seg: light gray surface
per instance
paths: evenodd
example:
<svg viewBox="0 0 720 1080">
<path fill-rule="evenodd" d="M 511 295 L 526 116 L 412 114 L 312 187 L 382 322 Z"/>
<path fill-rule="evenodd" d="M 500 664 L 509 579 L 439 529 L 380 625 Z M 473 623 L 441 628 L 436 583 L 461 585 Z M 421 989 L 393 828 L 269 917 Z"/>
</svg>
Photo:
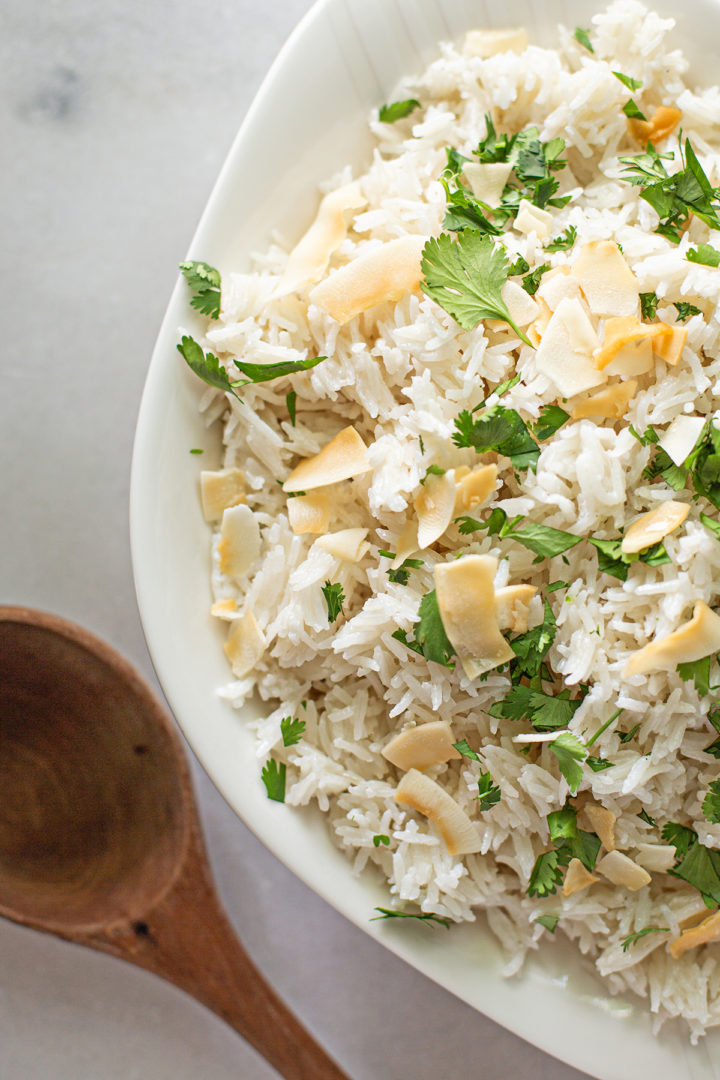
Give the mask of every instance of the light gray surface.
<svg viewBox="0 0 720 1080">
<path fill-rule="evenodd" d="M 56 611 L 89 627 L 125 653 L 152 682 L 153 676 L 137 614 L 130 566 L 127 521 L 128 477 L 134 425 L 147 363 L 175 273 L 232 137 L 265 71 L 290 30 L 310 6 L 309 0 L 206 0 L 202 5 L 185 0 L 5 0 L 0 15 L 0 205 L 2 209 L 2 390 L 0 394 L 2 545 L 0 600 Z M 579 1080 L 580 1074 L 548 1058 L 480 1016 L 376 945 L 290 875 L 250 834 L 196 767 L 196 783 L 213 865 L 229 913 L 262 970 L 356 1080 L 434 1080 L 467 1073 L 488 1079 L 510 1075 L 541 1080 Z M 269 1080 L 274 1074 L 234 1034 L 188 998 L 141 971 L 0 921 L 0 1077 L 4 1080 L 238 1080 Z"/>
</svg>

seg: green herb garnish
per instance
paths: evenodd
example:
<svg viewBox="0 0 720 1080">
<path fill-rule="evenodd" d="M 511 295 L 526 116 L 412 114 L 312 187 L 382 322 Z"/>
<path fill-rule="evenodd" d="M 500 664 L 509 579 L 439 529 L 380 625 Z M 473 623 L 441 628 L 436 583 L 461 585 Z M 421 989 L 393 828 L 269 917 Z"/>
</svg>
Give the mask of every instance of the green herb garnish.
<svg viewBox="0 0 720 1080">
<path fill-rule="evenodd" d="M 641 81 L 619 72 L 613 71 L 613 75 L 628 89 L 633 93 L 642 88 L 643 83 Z"/>
<path fill-rule="evenodd" d="M 571 249 L 573 246 L 577 237 L 577 231 L 576 227 L 572 225 L 565 229 L 563 233 L 553 239 L 544 246 L 544 250 L 549 253 Z"/>
<path fill-rule="evenodd" d="M 489 771 L 481 773 L 478 779 L 478 794 L 475 798 L 479 803 L 479 810 L 482 812 L 489 810 L 501 800 L 501 790 L 499 786 L 493 782 L 493 779 Z"/>
<path fill-rule="evenodd" d="M 378 111 L 378 118 L 380 122 L 387 123 L 393 123 L 408 116 L 417 109 L 422 107 L 420 102 L 415 99 L 404 100 L 382 105 Z"/>
<path fill-rule="evenodd" d="M 690 248 L 686 253 L 686 259 L 691 262 L 712 267 L 716 267 L 720 266 L 720 252 L 708 244 L 698 244 L 696 248 Z"/>
<path fill-rule="evenodd" d="M 288 747 L 298 744 L 301 739 L 306 727 L 306 721 L 295 719 L 291 717 L 283 717 L 280 724 L 283 746 Z"/>
<path fill-rule="evenodd" d="M 283 763 L 279 763 L 271 757 L 266 763 L 261 772 L 261 777 L 266 789 L 268 798 L 274 801 L 285 802 L 286 777 L 286 765 Z"/>
<path fill-rule="evenodd" d="M 713 824 L 720 824 L 720 778 L 709 784 L 709 788 L 707 793 L 704 798 L 702 805 L 702 811 L 706 819 Z"/>
<path fill-rule="evenodd" d="M 641 317 L 644 319 L 655 319 L 657 308 L 659 303 L 659 299 L 654 291 L 644 292 L 639 294 L 641 306 Z"/>
<path fill-rule="evenodd" d="M 390 842 L 390 838 L 384 834 L 377 834 L 373 836 L 373 843 L 376 848 L 380 846 L 380 845 L 389 846 Z"/>
<path fill-rule="evenodd" d="M 577 42 L 590 52 L 594 54 L 594 49 L 590 41 L 588 30 L 578 27 L 574 31 L 574 37 Z"/>
<path fill-rule="evenodd" d="M 328 613 L 328 622 L 332 623 L 336 621 L 339 615 L 343 613 L 343 605 L 345 597 L 341 583 L 332 584 L 329 580 L 322 587 L 322 591 L 327 605 Z"/>
<path fill-rule="evenodd" d="M 687 302 L 674 302 L 673 305 L 676 309 L 678 314 L 678 321 L 681 322 L 687 321 L 690 317 L 701 314 L 700 309 L 696 306 Z"/>
<path fill-rule="evenodd" d="M 377 916 L 372 917 L 370 921 L 375 921 L 385 919 L 413 919 L 428 924 L 436 924 L 441 925 L 447 929 L 450 929 L 451 921 L 431 913 L 426 914 L 420 913 L 403 912 L 392 909 L 388 909 L 381 907 L 375 907 L 374 911 L 381 913 Z"/>
<path fill-rule="evenodd" d="M 251 384 L 269 381 L 314 367 L 327 358 L 322 356 L 300 361 L 287 361 L 271 364 L 257 364 L 234 359 L 233 364 L 245 378 L 233 382 L 216 356 L 209 352 L 205 353 L 200 346 L 192 337 L 183 336 L 177 348 L 192 370 L 207 384 L 233 395 L 241 402 L 235 388 Z"/>
<path fill-rule="evenodd" d="M 627 936 L 621 943 L 623 952 L 627 952 L 629 948 L 636 944 L 637 941 L 649 934 L 657 932 L 670 932 L 668 927 L 657 927 L 649 926 Z"/>
<path fill-rule="evenodd" d="M 221 276 L 218 270 L 204 262 L 190 260 L 179 264 L 179 268 L 194 293 L 190 301 L 190 306 L 213 319 L 217 319 L 220 313 L 221 303 Z"/>
<path fill-rule="evenodd" d="M 584 699 L 570 700 L 570 690 L 564 690 L 558 695 L 551 695 L 520 683 L 511 688 L 505 698 L 492 704 L 489 709 L 489 714 L 495 718 L 519 721 L 528 720 L 537 731 L 549 731 L 566 728 Z"/>
<path fill-rule="evenodd" d="M 296 406 L 297 396 L 296 391 L 292 390 L 286 395 L 286 405 L 292 426 L 295 427 L 296 423 Z"/>
<path fill-rule="evenodd" d="M 586 747 L 576 736 L 569 732 L 563 732 L 549 744 L 549 748 L 557 757 L 561 773 L 568 783 L 571 794 L 576 794 L 583 777 L 582 765 L 588 756 Z"/>
</svg>

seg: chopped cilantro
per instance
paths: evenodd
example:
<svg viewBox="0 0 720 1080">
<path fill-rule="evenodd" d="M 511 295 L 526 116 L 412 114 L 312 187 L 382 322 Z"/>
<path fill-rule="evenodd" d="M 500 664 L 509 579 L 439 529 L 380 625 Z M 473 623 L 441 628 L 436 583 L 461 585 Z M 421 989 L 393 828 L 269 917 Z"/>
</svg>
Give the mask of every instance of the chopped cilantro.
<svg viewBox="0 0 720 1080">
<path fill-rule="evenodd" d="M 527 895 L 541 897 L 554 894 L 561 883 L 563 875 L 557 851 L 552 850 L 541 854 L 537 858 L 530 876 L 527 889 Z"/>
<path fill-rule="evenodd" d="M 552 812 L 547 815 L 547 822 L 550 838 L 553 844 L 562 839 L 571 839 L 576 837 L 578 833 L 577 820 L 577 811 L 568 802 L 561 810 Z"/>
<path fill-rule="evenodd" d="M 445 632 L 440 614 L 435 589 L 423 596 L 419 606 L 419 619 L 414 628 L 415 641 L 408 639 L 406 632 L 401 630 L 395 631 L 392 636 L 423 656 L 446 667 L 453 667 L 450 659 L 454 654 L 454 650 Z"/>
<path fill-rule="evenodd" d="M 566 867 L 573 858 L 579 859 L 588 870 L 594 869 L 601 843 L 596 834 L 583 831 L 577 827 L 577 810 L 567 801 L 561 810 L 553 812 L 547 816 L 547 823 L 551 841 L 554 845 L 558 855 L 560 865 Z"/>
<path fill-rule="evenodd" d="M 626 732 L 618 732 L 618 737 L 622 745 L 624 745 L 631 741 L 637 733 L 641 725 L 638 723 Z"/>
<path fill-rule="evenodd" d="M 408 99 L 404 100 L 382 105 L 378 111 L 378 118 L 380 122 L 387 123 L 393 123 L 410 115 L 412 112 L 421 107 L 421 103 L 415 99 Z"/>
<path fill-rule="evenodd" d="M 479 803 L 479 809 L 481 812 L 489 810 L 501 800 L 501 790 L 499 786 L 495 784 L 489 771 L 481 773 L 478 779 L 478 794 L 475 798 Z"/>
<path fill-rule="evenodd" d="M 447 169 L 444 174 L 440 179 L 445 190 L 447 207 L 443 225 L 445 229 L 459 233 L 466 229 L 474 229 L 489 235 L 499 235 L 503 231 L 485 216 L 489 208 L 461 183 L 457 174 L 450 175 Z"/>
<path fill-rule="evenodd" d="M 237 385 L 246 385 L 266 382 L 302 371 L 312 369 L 328 357 L 319 356 L 315 358 L 298 361 L 285 361 L 269 364 L 261 364 L 246 362 L 235 359 L 232 361 L 235 365 L 246 378 Z"/>
<path fill-rule="evenodd" d="M 493 240 L 476 229 L 466 229 L 454 240 L 446 234 L 429 240 L 423 250 L 422 267 L 424 279 L 421 283 L 422 290 L 445 310 L 466 330 L 473 330 L 482 319 L 498 319 L 508 323 L 526 345 L 530 341 L 513 322 L 506 304 L 501 295 L 501 290 L 508 278 L 508 263 L 503 249 L 494 245 Z"/>
<path fill-rule="evenodd" d="M 533 434 L 538 441 L 544 441 L 554 434 L 570 419 L 570 415 L 563 409 L 559 406 L 554 404 L 549 404 L 542 407 L 539 418 L 531 428 Z"/>
<path fill-rule="evenodd" d="M 570 583 L 563 581 L 559 580 L 554 582 L 553 582 L 546 586 L 545 590 L 548 594 L 558 590 L 568 588 Z"/>
<path fill-rule="evenodd" d="M 681 322 L 687 321 L 690 317 L 701 314 L 700 309 L 696 306 L 687 302 L 674 302 L 673 305 L 676 309 L 678 313 L 678 321 Z"/>
<path fill-rule="evenodd" d="M 394 569 L 390 568 L 387 572 L 390 581 L 405 586 L 408 582 L 411 569 L 419 569 L 424 565 L 422 560 L 412 558 L 408 558 L 398 567 Z"/>
<path fill-rule="evenodd" d="M 700 519 L 703 525 L 720 541 L 720 522 L 716 521 L 702 512 L 700 514 Z"/>
<path fill-rule="evenodd" d="M 292 426 L 295 427 L 296 421 L 296 404 L 297 396 L 296 391 L 292 390 L 286 395 L 286 405 Z"/>
<path fill-rule="evenodd" d="M 617 709 L 612 714 L 590 738 L 588 739 L 586 744 L 588 748 L 591 747 L 604 732 L 621 714 L 623 710 L 621 709 Z"/>
<path fill-rule="evenodd" d="M 476 752 L 471 749 L 467 740 L 461 740 L 460 742 L 453 744 L 455 749 L 462 754 L 462 755 L 478 762 L 481 760 Z"/>
<path fill-rule="evenodd" d="M 489 714 L 495 718 L 519 721 L 527 719 L 537 731 L 549 731 L 566 728 L 582 703 L 583 697 L 570 701 L 570 690 L 564 690 L 558 695 L 550 695 L 523 684 L 517 684 L 511 688 L 505 698 L 492 704 L 489 709 Z"/>
<path fill-rule="evenodd" d="M 553 239 L 545 245 L 544 250 L 549 253 L 571 249 L 573 246 L 577 237 L 577 231 L 576 227 L 571 225 L 561 234 Z"/>
<path fill-rule="evenodd" d="M 535 469 L 540 451 L 524 421 L 515 410 L 506 408 L 499 403 L 486 410 L 479 418 L 475 419 L 470 411 L 464 410 L 455 419 L 455 431 L 453 441 L 457 447 L 473 447 L 478 454 L 493 451 L 509 457 L 515 469 Z"/>
<path fill-rule="evenodd" d="M 598 552 L 598 566 L 600 571 L 623 581 L 627 580 L 629 566 L 633 563 L 639 561 L 651 566 L 666 564 L 671 561 L 662 542 L 654 545 L 635 555 L 628 555 L 622 552 L 622 539 L 604 540 L 588 537 L 590 543 L 594 545 Z"/>
<path fill-rule="evenodd" d="M 569 732 L 563 732 L 549 744 L 549 748 L 557 757 L 561 773 L 567 782 L 571 793 L 576 794 L 583 777 L 582 765 L 587 757 L 587 748 L 576 736 Z"/>
<path fill-rule="evenodd" d="M 459 530 L 463 536 L 484 527 L 490 535 L 497 535 L 502 539 L 506 538 L 515 540 L 541 557 L 553 557 L 569 549 L 581 542 L 582 537 L 546 526 L 530 522 L 520 527 L 519 522 L 523 520 L 521 516 L 510 520 L 501 508 L 496 508 L 484 523 L 479 522 L 466 514 L 455 520 L 461 522 Z"/>
<path fill-rule="evenodd" d="M 627 952 L 629 948 L 642 938 L 649 934 L 657 932 L 670 932 L 668 927 L 659 927 L 649 926 L 627 936 L 621 943 L 623 952 Z"/>
<path fill-rule="evenodd" d="M 701 894 L 706 905 L 713 908 L 720 903 L 720 851 L 709 849 L 696 839 L 681 856 L 678 851 L 680 861 L 669 873 L 685 881 L 697 889 Z"/>
<path fill-rule="evenodd" d="M 385 846 L 389 846 L 390 842 L 390 838 L 386 835 L 382 834 L 377 834 L 373 836 L 373 843 L 376 848 L 380 846 L 381 844 Z"/>
<path fill-rule="evenodd" d="M 637 816 L 648 824 L 653 827 L 656 825 L 655 819 L 649 815 L 645 809 L 644 809 L 639 812 Z"/>
<path fill-rule="evenodd" d="M 530 296 L 534 296 L 539 287 L 542 276 L 551 268 L 549 264 L 542 264 L 534 269 L 523 277 L 522 283 L 522 287 Z"/>
<path fill-rule="evenodd" d="M 287 361 L 271 364 L 257 364 L 234 359 L 233 363 L 245 378 L 233 382 L 216 356 L 211 353 L 204 353 L 201 347 L 192 337 L 183 336 L 177 348 L 189 366 L 204 382 L 216 388 L 232 394 L 240 401 L 236 388 L 254 383 L 264 382 L 292 374 L 296 372 L 313 368 L 327 357 L 322 356 L 300 361 Z"/>
<path fill-rule="evenodd" d="M 179 268 L 194 293 L 190 301 L 192 307 L 213 319 L 217 319 L 220 313 L 221 301 L 221 276 L 218 270 L 204 262 L 190 260 L 179 264 Z"/>
<path fill-rule="evenodd" d="M 628 89 L 633 93 L 642 88 L 643 82 L 617 71 L 612 71 L 613 75 Z"/>
<path fill-rule="evenodd" d="M 698 693 L 702 696 L 708 695 L 713 688 L 710 687 L 710 670 L 713 656 L 709 655 L 696 661 L 688 662 L 677 665 L 677 671 L 682 679 L 688 681 L 692 679 Z"/>
<path fill-rule="evenodd" d="M 591 53 L 594 53 L 594 49 L 590 41 L 589 35 L 588 31 L 580 27 L 577 27 L 574 32 L 574 37 L 577 42 Z"/>
<path fill-rule="evenodd" d="M 712 420 L 703 430 L 690 454 L 680 466 L 676 466 L 665 452 L 657 447 L 654 457 L 643 473 L 644 478 L 651 479 L 660 476 L 675 490 L 681 490 L 690 479 L 696 494 L 706 497 L 717 509 L 720 509 L 720 431 Z"/>
<path fill-rule="evenodd" d="M 329 580 L 322 587 L 322 591 L 327 605 L 328 613 L 328 622 L 333 623 L 343 612 L 343 604 L 345 597 L 341 583 L 332 584 Z"/>
<path fill-rule="evenodd" d="M 668 822 L 663 828 L 661 834 L 662 839 L 667 843 L 675 847 L 676 851 L 676 858 L 681 859 L 685 856 L 692 845 L 697 842 L 698 837 L 696 831 L 693 829 L 675 822 Z"/>
<path fill-rule="evenodd" d="M 593 756 L 588 756 L 585 763 L 588 765 L 593 772 L 599 772 L 614 766 L 615 763 L 606 759 Z"/>
<path fill-rule="evenodd" d="M 641 315 L 643 319 L 651 319 L 655 318 L 657 309 L 659 303 L 659 299 L 654 291 L 642 292 L 639 294 L 641 306 Z"/>
<path fill-rule="evenodd" d="M 660 154 L 650 142 L 647 146 L 646 151 L 638 155 L 619 158 L 625 166 L 625 178 L 629 183 L 643 188 L 639 196 L 656 210 L 660 220 L 656 231 L 674 243 L 679 243 L 683 230 L 693 214 L 712 229 L 720 229 L 720 220 L 718 216 L 717 189 L 712 186 L 697 158 L 688 138 L 679 148 L 682 168 L 670 176 L 662 161 L 674 159 L 674 154 Z"/>
<path fill-rule="evenodd" d="M 559 922 L 559 915 L 544 914 L 537 917 L 534 921 L 552 934 L 554 934 Z"/>
<path fill-rule="evenodd" d="M 532 679 L 541 674 L 546 655 L 553 643 L 557 632 L 557 623 L 553 612 L 546 598 L 544 604 L 544 614 L 542 623 L 513 639 L 510 643 L 516 658 L 510 662 L 510 671 L 512 682 L 517 683 L 523 676 Z"/>
<path fill-rule="evenodd" d="M 647 118 L 641 110 L 633 98 L 630 98 L 625 104 L 622 109 L 623 113 L 629 118 L 646 122 Z"/>
<path fill-rule="evenodd" d="M 286 777 L 286 765 L 283 763 L 279 763 L 271 757 L 266 763 L 261 772 L 261 777 L 266 789 L 268 798 L 274 801 L 285 802 Z"/>
<path fill-rule="evenodd" d="M 720 778 L 709 784 L 709 789 L 702 803 L 702 811 L 706 819 L 713 824 L 720 824 Z"/>
<path fill-rule="evenodd" d="M 485 528 L 485 523 L 479 521 L 468 515 L 462 515 L 454 520 L 456 523 L 460 523 L 458 526 L 458 530 L 461 535 L 469 535 L 473 532 Z"/>
<path fill-rule="evenodd" d="M 510 265 L 509 272 L 509 276 L 516 276 L 526 274 L 530 269 L 530 264 L 521 256 L 520 256 Z"/>
<path fill-rule="evenodd" d="M 204 450 L 200 448 L 191 448 L 189 452 L 193 455 L 202 455 L 204 452 Z"/>
<path fill-rule="evenodd" d="M 431 464 L 427 469 L 425 474 L 420 481 L 421 485 L 425 484 L 430 476 L 434 475 L 441 476 L 446 474 L 446 470 L 435 464 Z"/>
<path fill-rule="evenodd" d="M 372 917 L 370 921 L 375 921 L 385 919 L 393 919 L 400 918 L 413 919 L 428 924 L 436 924 L 444 926 L 446 929 L 450 929 L 451 924 L 450 920 L 445 919 L 435 914 L 429 913 L 421 913 L 403 912 L 376 906 L 374 910 L 379 912 L 379 915 Z"/>
<path fill-rule="evenodd" d="M 291 717 L 285 717 L 281 719 L 281 730 L 283 745 L 288 747 L 298 744 L 306 728 L 306 721 L 295 719 Z"/>
<path fill-rule="evenodd" d="M 720 266 L 720 252 L 708 244 L 703 243 L 694 248 L 690 248 L 686 253 L 686 259 L 695 263 L 712 267 L 716 267 Z"/>
</svg>

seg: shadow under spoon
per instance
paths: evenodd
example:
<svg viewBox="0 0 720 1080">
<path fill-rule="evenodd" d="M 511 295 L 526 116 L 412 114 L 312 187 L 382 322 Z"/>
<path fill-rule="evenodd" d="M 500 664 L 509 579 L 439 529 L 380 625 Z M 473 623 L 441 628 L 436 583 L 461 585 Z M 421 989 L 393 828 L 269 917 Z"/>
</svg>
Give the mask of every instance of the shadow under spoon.
<svg viewBox="0 0 720 1080">
<path fill-rule="evenodd" d="M 0 914 L 19 923 L 110 954 L 147 969 L 188 992 L 234 1027 L 286 1080 L 349 1080 L 270 988 L 241 945 L 222 908 L 211 877 L 184 752 L 169 715 L 135 671 L 119 654 L 87 631 L 55 616 L 22 608 L 0 607 Z"/>
</svg>

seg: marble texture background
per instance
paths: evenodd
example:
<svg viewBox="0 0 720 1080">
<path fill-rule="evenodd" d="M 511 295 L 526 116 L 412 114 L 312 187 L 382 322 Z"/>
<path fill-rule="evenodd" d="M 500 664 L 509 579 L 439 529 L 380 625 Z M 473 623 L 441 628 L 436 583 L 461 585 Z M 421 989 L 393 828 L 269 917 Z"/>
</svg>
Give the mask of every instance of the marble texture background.
<svg viewBox="0 0 720 1080">
<path fill-rule="evenodd" d="M 63 613 L 106 638 L 154 681 L 136 609 L 129 554 L 127 515 L 129 468 L 134 426 L 150 352 L 176 271 L 231 140 L 269 64 L 311 0 L 174 0 L 4 0 L 0 14 L 0 204 L 2 239 L 0 432 L 2 436 L 0 600 Z M 580 1080 L 580 1074 L 528 1046 L 419 975 L 348 923 L 285 870 L 249 833 L 195 764 L 194 771 L 211 857 L 224 902 L 247 947 L 268 977 L 355 1080 L 432 1080 L 460 1075 Z M 0 1077 L 4 1080 L 267 1080 L 275 1075 L 247 1046 L 202 1007 L 142 971 L 0 921 Z"/>
</svg>

